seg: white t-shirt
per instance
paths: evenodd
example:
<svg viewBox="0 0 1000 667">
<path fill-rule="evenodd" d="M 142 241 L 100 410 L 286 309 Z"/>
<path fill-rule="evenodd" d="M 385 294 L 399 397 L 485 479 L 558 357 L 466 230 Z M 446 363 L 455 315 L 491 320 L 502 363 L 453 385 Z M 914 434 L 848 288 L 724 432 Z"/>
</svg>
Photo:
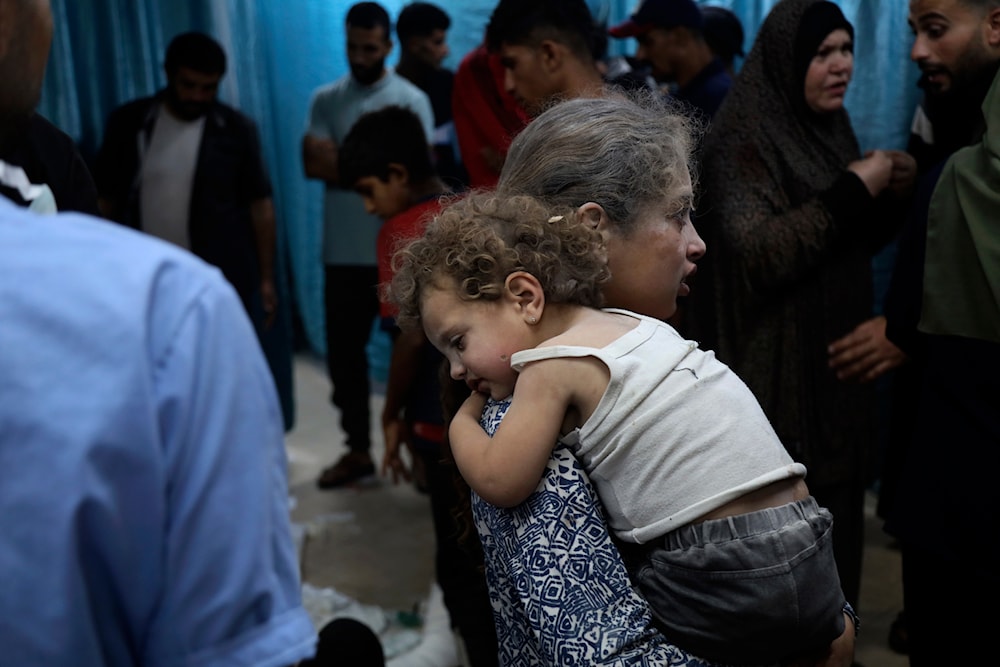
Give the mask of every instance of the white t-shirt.
<svg viewBox="0 0 1000 667">
<path fill-rule="evenodd" d="M 191 196 L 198 154 L 205 123 L 205 116 L 191 122 L 178 119 L 161 106 L 153 129 L 151 138 L 143 156 L 140 189 L 141 218 L 143 222 L 143 231 L 190 250 L 189 221 Z"/>
</svg>

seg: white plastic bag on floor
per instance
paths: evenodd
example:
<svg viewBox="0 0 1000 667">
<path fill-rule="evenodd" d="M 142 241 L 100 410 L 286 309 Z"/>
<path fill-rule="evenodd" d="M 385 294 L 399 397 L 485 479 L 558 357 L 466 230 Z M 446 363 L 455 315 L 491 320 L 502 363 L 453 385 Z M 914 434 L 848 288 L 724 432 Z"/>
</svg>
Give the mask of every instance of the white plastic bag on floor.
<svg viewBox="0 0 1000 667">
<path fill-rule="evenodd" d="M 419 644 L 391 659 L 387 659 L 387 667 L 453 667 L 461 664 L 456 643 L 456 638 L 451 628 L 450 618 L 443 602 L 443 593 L 435 582 L 424 607 L 422 632 Z"/>
</svg>

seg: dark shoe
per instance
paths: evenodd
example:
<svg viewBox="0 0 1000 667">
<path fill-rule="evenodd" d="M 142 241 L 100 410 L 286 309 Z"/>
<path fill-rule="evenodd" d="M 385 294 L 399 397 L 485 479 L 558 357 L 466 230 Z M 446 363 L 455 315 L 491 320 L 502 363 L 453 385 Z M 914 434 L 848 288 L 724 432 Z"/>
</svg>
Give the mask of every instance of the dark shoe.
<svg viewBox="0 0 1000 667">
<path fill-rule="evenodd" d="M 901 610 L 891 624 L 888 636 L 888 644 L 891 650 L 897 653 L 905 655 L 908 654 L 908 634 L 904 614 L 905 610 Z"/>
<path fill-rule="evenodd" d="M 348 485 L 374 475 L 375 471 L 374 464 L 360 455 L 349 452 L 333 465 L 323 470 L 317 481 L 317 486 L 321 489 L 333 489 Z"/>
</svg>

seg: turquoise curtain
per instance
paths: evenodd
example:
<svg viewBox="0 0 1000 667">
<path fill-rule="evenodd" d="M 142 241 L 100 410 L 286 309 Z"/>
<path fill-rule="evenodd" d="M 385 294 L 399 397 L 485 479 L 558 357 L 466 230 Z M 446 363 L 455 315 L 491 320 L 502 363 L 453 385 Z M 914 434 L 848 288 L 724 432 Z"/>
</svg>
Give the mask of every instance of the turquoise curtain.
<svg viewBox="0 0 1000 667">
<path fill-rule="evenodd" d="M 300 162 L 300 142 L 312 89 L 347 73 L 343 24 L 351 0 L 51 0 L 56 29 L 40 112 L 78 140 L 85 157 L 91 158 L 99 145 L 106 116 L 112 108 L 136 97 L 151 94 L 166 83 L 161 63 L 166 44 L 177 33 L 195 28 L 214 35 L 229 53 L 230 65 L 219 96 L 257 120 L 274 186 L 279 225 L 284 313 L 270 344 L 265 342 L 273 366 L 285 366 L 292 340 L 293 304 L 305 343 L 319 354 L 325 353 L 320 246 L 321 186 L 305 179 Z M 872 0 L 837 0 L 856 31 L 856 68 L 847 103 L 863 148 L 904 147 L 910 119 L 917 100 L 917 71 L 907 58 L 912 37 L 906 23 L 907 3 Z M 435 0 L 454 20 L 448 39 L 452 51 L 444 65 L 453 69 L 464 54 L 479 43 L 495 0 Z M 776 0 L 712 0 L 701 4 L 729 7 L 744 23 L 748 50 L 756 30 Z M 587 0 L 595 16 L 608 24 L 623 20 L 635 9 L 635 0 Z M 617 55 L 634 52 L 633 40 L 610 40 L 610 53 Z M 382 4 L 394 18 L 407 0 L 383 0 Z M 399 52 L 395 49 L 389 61 L 393 64 Z"/>
</svg>

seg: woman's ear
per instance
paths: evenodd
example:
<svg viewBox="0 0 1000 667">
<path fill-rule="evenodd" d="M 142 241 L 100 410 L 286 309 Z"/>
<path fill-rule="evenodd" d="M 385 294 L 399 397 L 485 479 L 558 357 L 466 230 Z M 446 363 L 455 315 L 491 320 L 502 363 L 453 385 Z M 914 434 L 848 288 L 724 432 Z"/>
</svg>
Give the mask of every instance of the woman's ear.
<svg viewBox="0 0 1000 667">
<path fill-rule="evenodd" d="M 576 214 L 579 222 L 599 231 L 603 231 L 609 222 L 607 214 L 601 205 L 594 202 L 587 202 L 577 208 Z"/>
<path fill-rule="evenodd" d="M 505 283 L 505 297 L 523 316 L 528 324 L 536 324 L 541 318 L 545 303 L 544 291 L 536 276 L 524 271 L 516 271 L 507 276 Z"/>
</svg>

